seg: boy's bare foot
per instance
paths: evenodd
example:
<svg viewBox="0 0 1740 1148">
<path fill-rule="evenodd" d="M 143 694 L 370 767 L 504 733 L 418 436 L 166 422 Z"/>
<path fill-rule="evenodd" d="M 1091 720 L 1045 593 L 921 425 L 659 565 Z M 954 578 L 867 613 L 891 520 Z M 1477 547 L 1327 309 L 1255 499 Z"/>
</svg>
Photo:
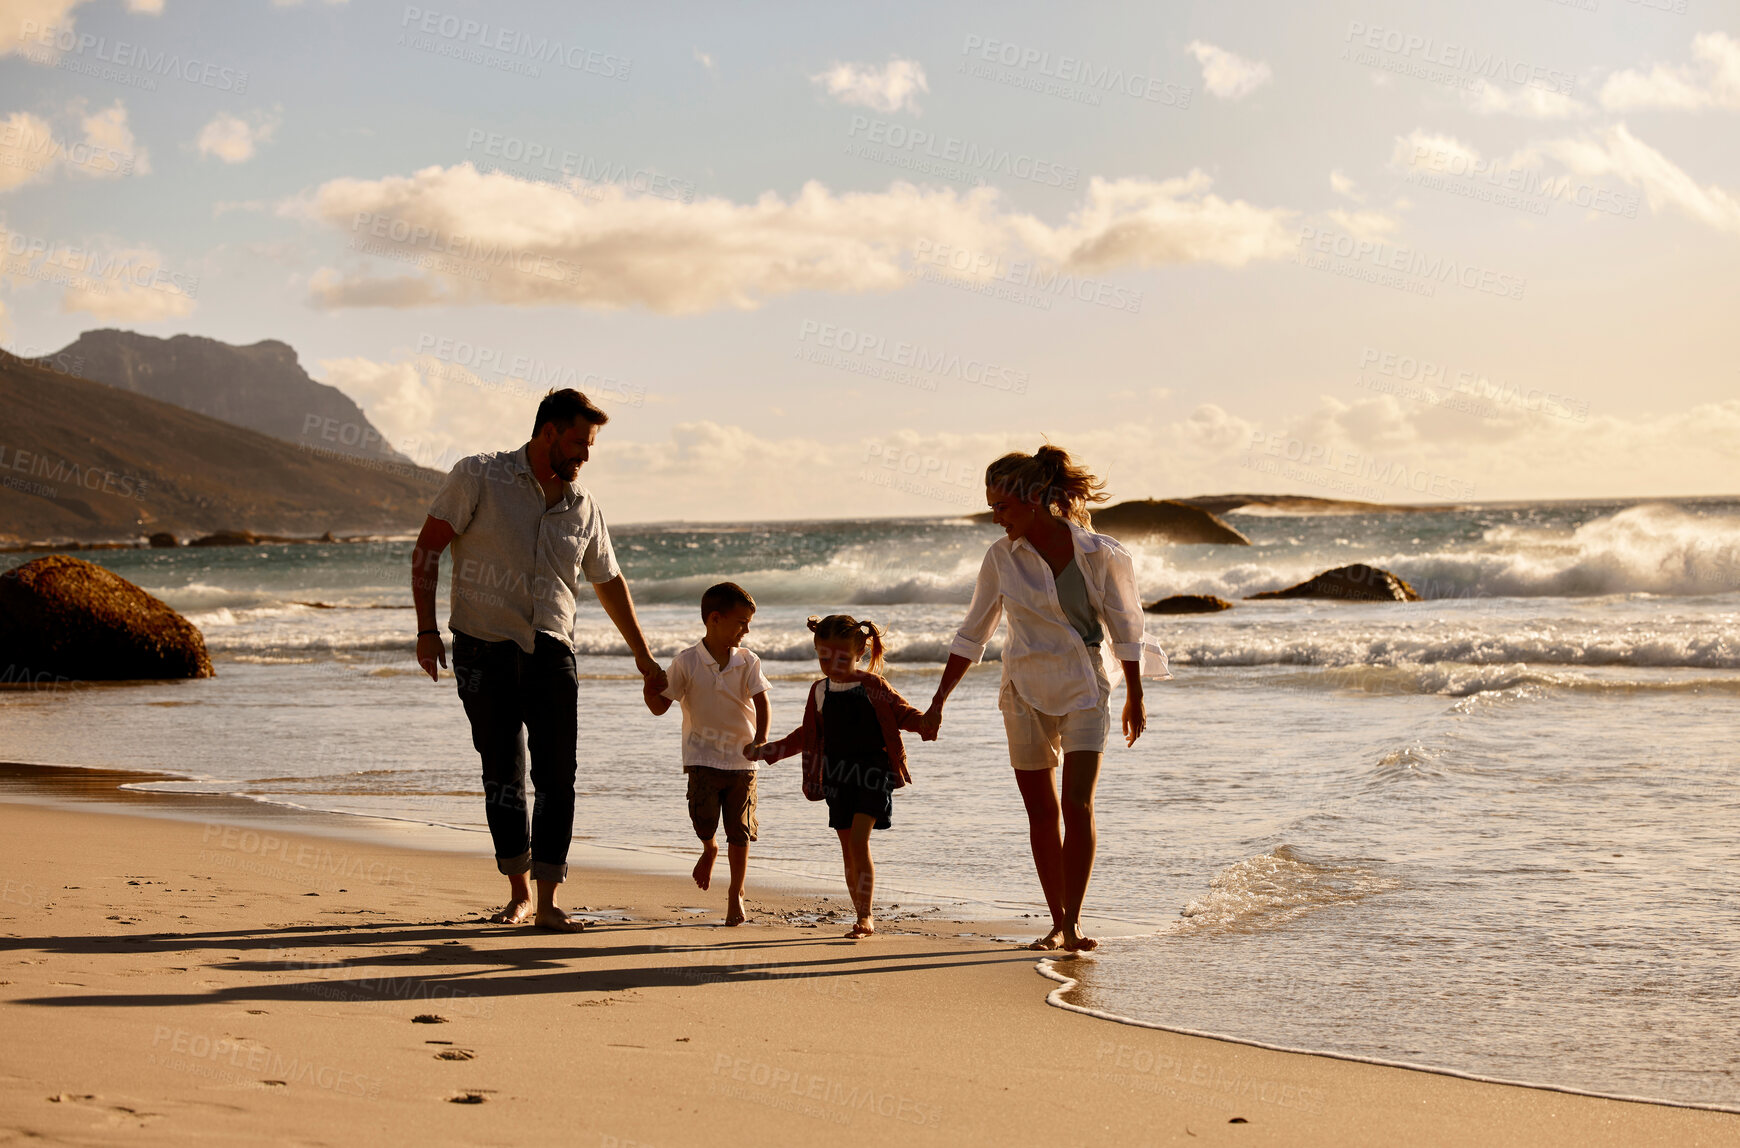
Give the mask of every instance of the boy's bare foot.
<svg viewBox="0 0 1740 1148">
<path fill-rule="evenodd" d="M 716 844 L 710 841 L 705 844 L 693 872 L 693 878 L 698 888 L 704 891 L 708 890 L 710 886 L 711 873 L 718 854 L 718 849 Z"/>
<path fill-rule="evenodd" d="M 585 922 L 554 906 L 538 910 L 535 919 L 536 928 L 547 931 L 566 933 L 578 933 L 585 930 Z"/>
<path fill-rule="evenodd" d="M 733 927 L 741 924 L 747 919 L 740 896 L 733 896 L 729 898 L 727 915 L 725 921 L 726 927 Z"/>
<path fill-rule="evenodd" d="M 1078 924 L 1064 927 L 1062 938 L 1063 948 L 1069 952 L 1092 951 L 1098 947 L 1098 941 L 1083 935 Z"/>
<path fill-rule="evenodd" d="M 1063 929 L 1055 927 L 1042 938 L 1027 945 L 1028 949 L 1038 951 L 1054 951 L 1063 947 L 1064 941 Z"/>
<path fill-rule="evenodd" d="M 524 923 L 532 914 L 532 901 L 528 898 L 516 898 L 490 916 L 488 920 L 492 923 L 512 925 Z"/>
<path fill-rule="evenodd" d="M 846 936 L 850 939 L 863 939 L 873 936 L 875 932 L 873 920 L 867 916 L 859 919 Z"/>
</svg>

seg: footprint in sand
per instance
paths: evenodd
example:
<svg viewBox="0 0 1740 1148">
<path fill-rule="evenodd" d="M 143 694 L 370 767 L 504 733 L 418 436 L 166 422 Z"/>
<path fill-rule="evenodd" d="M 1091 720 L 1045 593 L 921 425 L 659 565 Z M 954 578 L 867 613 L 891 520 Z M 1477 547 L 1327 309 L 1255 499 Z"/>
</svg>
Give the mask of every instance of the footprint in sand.
<svg viewBox="0 0 1740 1148">
<path fill-rule="evenodd" d="M 435 1014 L 420 1014 L 412 1018 L 412 1023 L 427 1024 L 431 1024 L 448 1023 L 448 1019 L 442 1016 Z"/>
<path fill-rule="evenodd" d="M 448 1102 L 459 1104 L 483 1104 L 488 1098 L 480 1092 L 473 1091 L 459 1094 L 448 1098 Z"/>
<path fill-rule="evenodd" d="M 469 1061 L 475 1059 L 475 1051 L 457 1048 L 449 1048 L 435 1054 L 436 1059 L 448 1061 Z"/>
</svg>

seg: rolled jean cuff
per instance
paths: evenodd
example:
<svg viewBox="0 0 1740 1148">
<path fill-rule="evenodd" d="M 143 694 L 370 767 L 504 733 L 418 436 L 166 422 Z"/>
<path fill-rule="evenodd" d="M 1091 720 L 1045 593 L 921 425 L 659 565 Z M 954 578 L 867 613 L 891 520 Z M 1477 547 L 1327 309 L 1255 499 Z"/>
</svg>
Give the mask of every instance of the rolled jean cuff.
<svg viewBox="0 0 1740 1148">
<path fill-rule="evenodd" d="M 561 883 L 565 881 L 567 875 L 568 867 L 566 863 L 556 863 L 540 861 L 533 861 L 530 867 L 532 879 L 539 882 Z"/>
<path fill-rule="evenodd" d="M 512 857 L 497 857 L 498 870 L 501 874 L 511 876 L 525 873 L 534 867 L 530 849 L 520 854 Z"/>
</svg>

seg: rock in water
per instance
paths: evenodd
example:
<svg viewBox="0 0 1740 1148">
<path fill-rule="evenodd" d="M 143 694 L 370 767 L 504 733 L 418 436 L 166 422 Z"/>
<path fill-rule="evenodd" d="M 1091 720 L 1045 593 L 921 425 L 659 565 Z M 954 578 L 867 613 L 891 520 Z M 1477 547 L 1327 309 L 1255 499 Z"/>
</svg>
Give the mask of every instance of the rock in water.
<svg viewBox="0 0 1740 1148">
<path fill-rule="evenodd" d="M 1150 604 L 1144 608 L 1146 612 L 1158 614 L 1189 614 L 1216 612 L 1232 608 L 1232 603 L 1216 596 L 1208 595 L 1173 595 Z"/>
<path fill-rule="evenodd" d="M 149 546 L 153 548 L 174 548 L 179 546 L 178 538 L 172 533 L 168 532 L 158 532 L 149 536 Z"/>
<path fill-rule="evenodd" d="M 0 661 L 9 665 L 15 680 L 37 679 L 43 674 L 75 680 L 128 680 L 212 677 L 214 672 L 200 631 L 172 608 L 109 570 L 78 558 L 56 554 L 39 558 L 0 575 Z"/>
<path fill-rule="evenodd" d="M 1251 545 L 1248 538 L 1212 513 L 1202 508 L 1171 500 L 1131 500 L 1092 512 L 1093 529 L 1117 538 L 1157 538 L 1180 544 Z"/>
<path fill-rule="evenodd" d="M 220 530 L 210 534 L 192 539 L 186 544 L 191 547 L 252 545 L 260 541 L 253 532 L 245 530 Z"/>
<path fill-rule="evenodd" d="M 1247 596 L 1247 600 L 1261 599 L 1321 598 L 1366 601 L 1420 601 L 1419 596 L 1409 584 L 1389 571 L 1363 564 L 1354 564 L 1323 572 L 1313 578 L 1284 590 L 1264 592 Z"/>
</svg>

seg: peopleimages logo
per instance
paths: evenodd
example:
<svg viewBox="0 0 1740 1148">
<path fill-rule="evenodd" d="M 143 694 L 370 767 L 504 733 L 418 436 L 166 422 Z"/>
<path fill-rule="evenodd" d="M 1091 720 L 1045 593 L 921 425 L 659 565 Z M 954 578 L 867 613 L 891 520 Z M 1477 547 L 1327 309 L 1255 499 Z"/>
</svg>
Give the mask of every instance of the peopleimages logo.
<svg viewBox="0 0 1740 1148">
<path fill-rule="evenodd" d="M 1433 283 L 1450 283 L 1472 290 L 1513 299 L 1522 299 L 1526 283 L 1525 278 L 1440 256 L 1429 256 L 1412 248 L 1394 246 L 1382 240 L 1365 239 L 1334 231 L 1307 226 L 1302 228 L 1298 246 L 1301 256 L 1311 253 L 1359 263 L 1369 262 L 1379 269 L 1396 272 Z"/>
<path fill-rule="evenodd" d="M 946 165 L 954 165 L 971 175 L 1002 176 L 1059 188 L 1075 189 L 1079 174 L 1078 169 L 1010 150 L 982 145 L 949 135 L 940 136 L 896 122 L 854 114 L 847 136 L 900 152 L 918 154 Z"/>
<path fill-rule="evenodd" d="M 485 64 L 536 77 L 538 64 L 556 63 L 570 69 L 622 81 L 629 79 L 631 59 L 563 42 L 553 37 L 407 5 L 403 10 L 401 27 L 437 40 L 401 41 L 412 47 L 473 63 Z M 500 59 L 483 56 L 484 52 L 500 53 Z"/>
<path fill-rule="evenodd" d="M 157 77 L 174 78 L 238 95 L 247 92 L 249 74 L 245 71 L 191 57 L 184 59 L 178 54 L 119 40 L 111 42 L 104 36 L 76 32 L 71 26 L 45 25 L 26 18 L 19 26 L 24 57 L 36 63 L 56 65 L 71 70 L 98 74 L 87 61 L 93 60 L 111 69 L 100 74 L 100 78 L 114 79 L 154 91 Z M 122 69 L 142 73 L 145 84 L 116 73 L 112 69 Z M 60 53 L 64 58 L 58 61 L 49 58 L 51 53 Z M 86 66 L 73 66 L 68 60 L 76 60 Z"/>
<path fill-rule="evenodd" d="M 1501 53 L 1397 29 L 1371 26 L 1353 19 L 1344 36 L 1342 57 L 1362 63 L 1411 73 L 1422 78 L 1472 89 L 1482 80 L 1505 80 L 1518 85 L 1571 94 L 1575 83 L 1575 74 L 1508 57 Z M 1378 61 L 1377 54 L 1392 57 L 1395 67 Z M 1364 49 L 1361 55 L 1353 55 L 1355 49 Z"/>
<path fill-rule="evenodd" d="M 1110 92 L 1183 110 L 1188 109 L 1194 89 L 1110 65 L 1104 65 L 1065 55 L 1055 56 L 1049 51 L 1018 45 L 1011 42 L 970 34 L 964 38 L 961 54 L 967 58 L 960 69 L 980 77 L 1078 100 L 1083 95 L 1097 97 L 1083 102 L 1098 103 L 1098 93 Z M 998 66 L 1009 71 L 998 75 L 981 68 L 968 67 L 976 62 Z"/>
</svg>

